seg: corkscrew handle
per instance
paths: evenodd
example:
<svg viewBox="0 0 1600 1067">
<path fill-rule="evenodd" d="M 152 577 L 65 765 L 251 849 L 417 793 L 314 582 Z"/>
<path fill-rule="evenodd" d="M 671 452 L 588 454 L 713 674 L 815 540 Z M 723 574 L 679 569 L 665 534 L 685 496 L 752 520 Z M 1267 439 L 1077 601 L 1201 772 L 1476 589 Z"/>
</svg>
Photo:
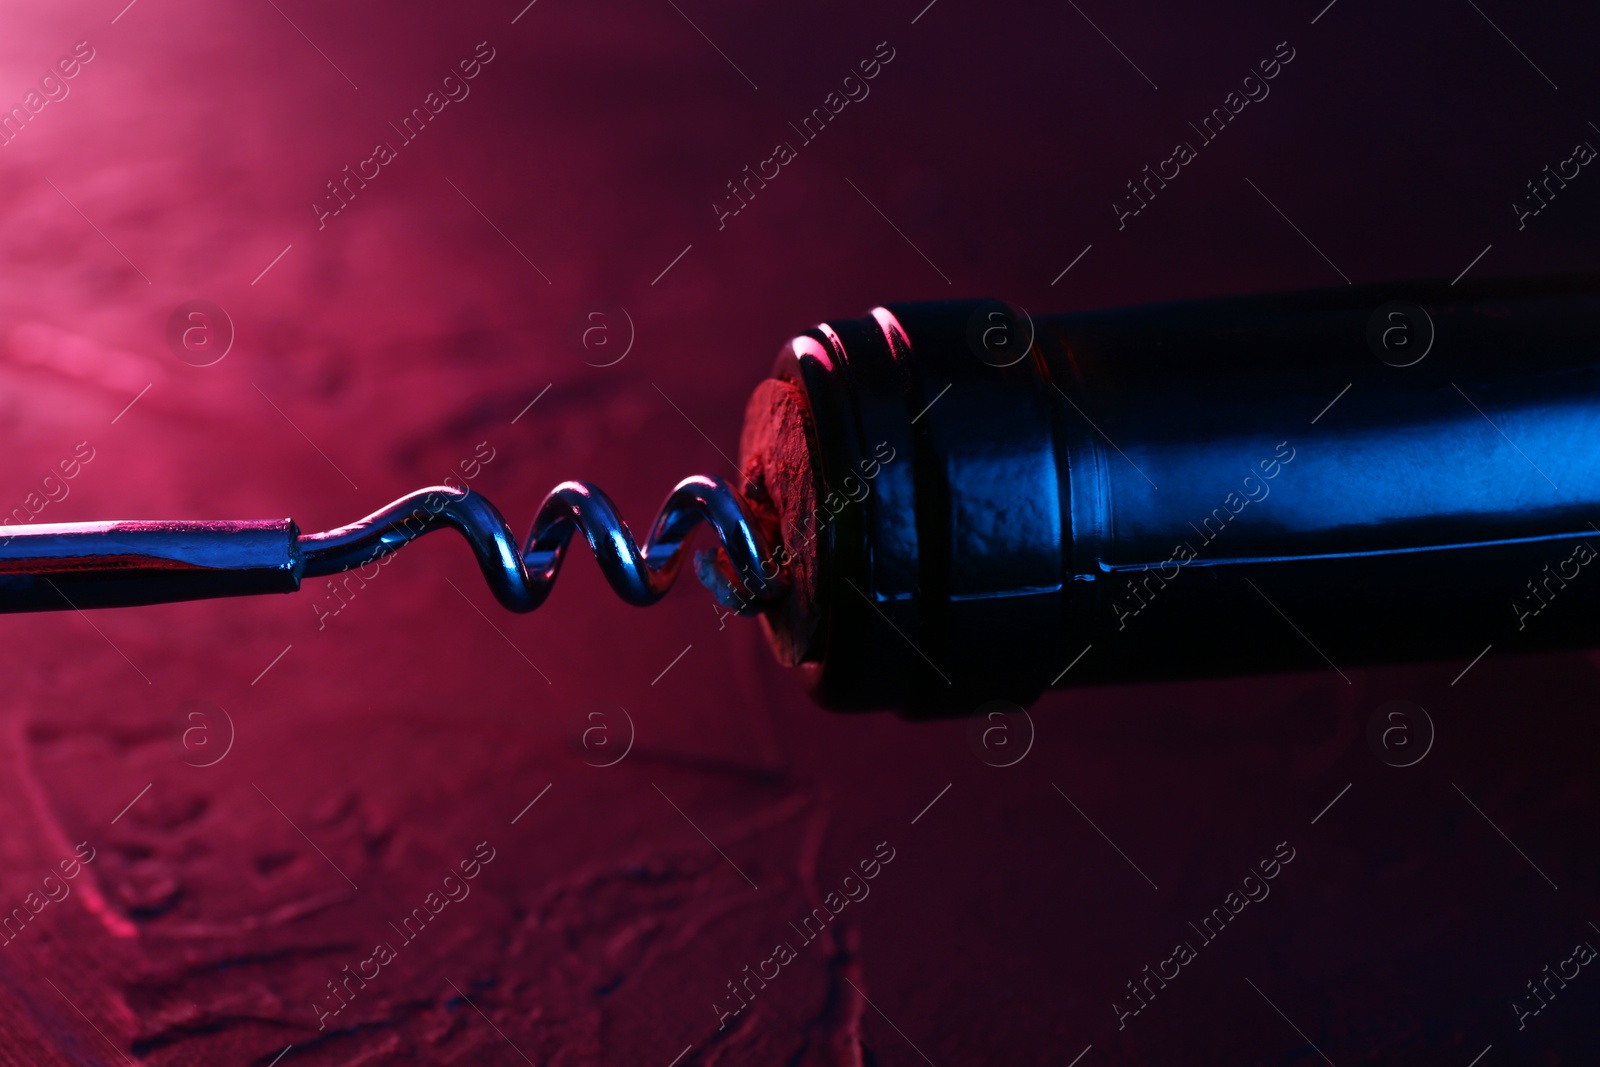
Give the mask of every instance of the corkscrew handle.
<svg viewBox="0 0 1600 1067">
<path fill-rule="evenodd" d="M 130 606 L 194 599 L 296 591 L 302 574 L 302 556 L 297 544 L 298 532 L 292 520 L 272 521 L 156 521 L 88 522 L 0 528 L 0 612 L 24 612 Z"/>
</svg>

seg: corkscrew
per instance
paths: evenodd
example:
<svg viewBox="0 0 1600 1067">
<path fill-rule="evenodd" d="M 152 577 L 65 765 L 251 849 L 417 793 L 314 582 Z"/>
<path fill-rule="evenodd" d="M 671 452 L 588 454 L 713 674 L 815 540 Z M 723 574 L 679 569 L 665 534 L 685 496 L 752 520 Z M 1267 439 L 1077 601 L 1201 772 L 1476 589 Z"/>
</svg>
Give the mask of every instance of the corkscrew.
<svg viewBox="0 0 1600 1067">
<path fill-rule="evenodd" d="M 574 534 L 587 541 L 612 589 L 628 604 L 654 604 L 672 587 L 700 524 L 716 536 L 693 567 L 727 612 L 757 617 L 779 662 L 803 670 L 820 702 L 841 709 L 892 706 L 913 717 L 969 713 L 993 699 L 1025 704 L 1053 686 L 1290 669 L 1325 671 L 1335 685 L 1350 681 L 1343 668 L 1390 660 L 1441 660 L 1450 672 L 1488 653 L 1600 643 L 1600 577 L 1584 570 L 1600 537 L 1600 276 L 1498 282 L 1378 285 L 1035 317 L 997 300 L 894 305 L 817 326 L 790 340 L 746 407 L 738 485 L 704 474 L 674 487 L 641 543 L 598 487 L 565 481 L 545 498 L 520 546 L 499 510 L 477 492 L 426 488 L 340 529 L 302 534 L 291 520 L 74 523 L 0 528 L 0 611 L 86 609 L 295 590 L 303 580 L 368 566 L 438 528 L 463 534 L 496 598 L 510 611 L 531 612 L 548 597 Z"/>
<path fill-rule="evenodd" d="M 674 584 L 692 531 L 703 521 L 715 531 L 726 557 L 743 573 L 757 575 L 771 555 L 766 538 L 745 499 L 718 476 L 696 475 L 681 480 L 661 507 L 648 537 L 640 545 L 605 492 L 586 482 L 564 481 L 548 494 L 521 549 L 501 512 L 480 493 L 438 485 L 408 494 L 357 522 L 325 532 L 301 533 L 293 521 L 150 521 L 73 523 L 0 528 L 0 608 L 10 612 L 131 606 L 171 601 L 297 590 L 303 579 L 333 575 L 380 561 L 406 544 L 439 528 L 454 528 L 465 537 L 495 598 L 508 610 L 529 613 L 546 601 L 574 533 L 582 533 L 616 595 L 632 605 L 655 604 Z M 736 576 L 720 585 L 721 595 L 748 611 L 780 594 L 784 586 L 775 578 L 746 581 Z"/>
</svg>

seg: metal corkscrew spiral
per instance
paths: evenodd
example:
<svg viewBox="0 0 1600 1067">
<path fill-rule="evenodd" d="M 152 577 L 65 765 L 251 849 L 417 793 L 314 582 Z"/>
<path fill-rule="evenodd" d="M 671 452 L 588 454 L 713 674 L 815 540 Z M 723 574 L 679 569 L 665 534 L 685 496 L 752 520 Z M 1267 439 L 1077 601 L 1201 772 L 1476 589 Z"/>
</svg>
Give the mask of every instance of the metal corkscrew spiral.
<svg viewBox="0 0 1600 1067">
<path fill-rule="evenodd" d="M 773 554 L 748 502 L 724 480 L 712 475 L 692 475 L 679 482 L 662 505 L 643 545 L 636 541 L 611 499 L 594 484 L 570 480 L 557 485 L 542 501 L 522 549 L 518 550 L 512 530 L 498 509 L 479 493 L 438 485 L 406 495 L 359 521 L 330 531 L 298 535 L 295 542 L 302 559 L 301 577 L 322 577 L 367 564 L 442 526 L 454 527 L 466 538 L 497 601 L 511 611 L 528 612 L 538 608 L 552 591 L 573 533 L 582 533 L 612 589 L 627 603 L 645 607 L 658 601 L 674 584 L 693 530 L 703 522 L 712 528 L 734 569 L 752 580 L 736 582 L 734 591 L 745 604 L 771 599 L 782 593 L 781 579 L 764 579 L 760 573 Z"/>
</svg>

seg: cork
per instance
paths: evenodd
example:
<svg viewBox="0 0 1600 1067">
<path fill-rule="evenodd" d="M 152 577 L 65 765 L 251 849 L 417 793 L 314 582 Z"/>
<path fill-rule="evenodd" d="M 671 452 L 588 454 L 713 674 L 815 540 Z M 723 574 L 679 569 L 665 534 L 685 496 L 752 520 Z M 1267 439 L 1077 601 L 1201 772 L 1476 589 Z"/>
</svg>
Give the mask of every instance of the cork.
<svg viewBox="0 0 1600 1067">
<path fill-rule="evenodd" d="M 819 658 L 813 646 L 819 625 L 819 541 L 811 521 L 818 504 L 813 443 L 815 435 L 806 395 L 795 383 L 771 378 L 757 386 L 747 403 L 740 445 L 740 463 L 753 504 L 774 521 L 773 562 L 779 564 L 789 589 L 785 595 L 766 606 L 762 618 L 763 629 L 776 657 L 788 667 Z"/>
</svg>

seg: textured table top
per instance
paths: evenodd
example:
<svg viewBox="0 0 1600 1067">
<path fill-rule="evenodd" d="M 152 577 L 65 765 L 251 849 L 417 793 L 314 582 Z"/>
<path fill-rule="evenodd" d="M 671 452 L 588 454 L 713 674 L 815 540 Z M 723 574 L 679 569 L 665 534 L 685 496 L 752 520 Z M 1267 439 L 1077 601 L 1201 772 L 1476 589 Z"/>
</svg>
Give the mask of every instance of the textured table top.
<svg viewBox="0 0 1600 1067">
<path fill-rule="evenodd" d="M 540 613 L 514 617 L 497 608 L 463 545 L 444 534 L 407 550 L 362 585 L 235 601 L 0 618 L 8 664 L 0 717 L 0 909 L 0 1064 L 778 1064 L 1439 1063 L 1592 1063 L 1600 982 L 1584 970 L 1536 1005 L 1528 986 L 1599 940 L 1593 656 L 1507 657 L 1389 669 L 1054 694 L 1032 709 L 1033 740 L 816 710 L 747 624 L 727 622 L 692 584 L 646 612 L 619 604 L 581 551 Z M 573 476 L 601 483 L 638 527 L 683 474 L 726 468 L 747 394 L 793 331 L 888 300 L 997 295 L 1038 312 L 1355 281 L 1592 268 L 1600 184 L 1584 172 L 1532 218 L 1508 206 L 1594 129 L 1593 25 L 1574 13 L 1471 4 L 1401 14 L 1360 3 L 1174 8 L 828 4 L 774 12 L 716 3 L 230 6 L 115 0 L 0 15 L 0 90 L 30 115 L 0 151 L 0 427 L 7 445 L 0 504 L 45 520 L 283 517 L 324 530 L 453 474 L 494 499 L 520 530 L 549 486 Z M 1126 189 L 1263 62 L 1288 52 L 1274 79 L 1135 216 Z M 1422 762 L 1395 768 L 1368 741 L 1371 716 L 1391 699 L 1425 706 L 1437 733 Z M 203 299 L 227 315 L 180 360 L 168 337 L 175 310 Z M 792 143 L 776 177 L 736 202 L 726 186 Z M 26 96 L 82 40 L 73 75 Z M 793 127 L 820 106 L 834 117 L 811 141 Z M 329 200 L 346 167 L 369 177 Z"/>
</svg>

